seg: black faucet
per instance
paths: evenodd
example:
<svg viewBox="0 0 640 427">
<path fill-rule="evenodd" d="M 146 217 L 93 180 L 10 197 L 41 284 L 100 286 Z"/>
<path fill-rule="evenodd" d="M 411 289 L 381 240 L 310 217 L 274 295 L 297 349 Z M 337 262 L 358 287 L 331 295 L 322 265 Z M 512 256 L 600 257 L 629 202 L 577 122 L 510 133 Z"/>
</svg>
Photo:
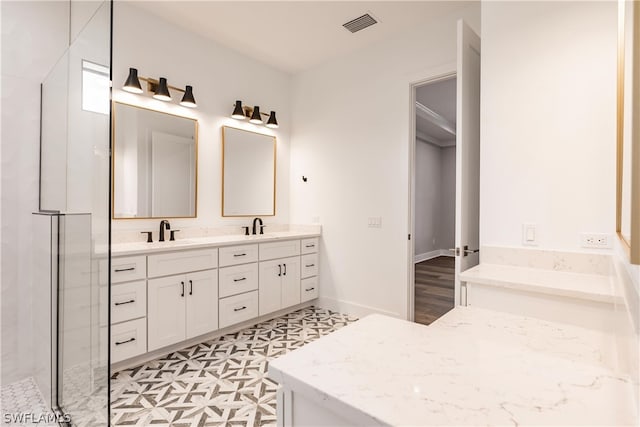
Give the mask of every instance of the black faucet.
<svg viewBox="0 0 640 427">
<path fill-rule="evenodd" d="M 254 235 L 258 234 L 256 228 L 257 221 L 260 225 L 260 232 L 259 234 L 263 234 L 263 228 L 264 226 L 262 220 L 259 218 L 257 217 L 253 220 L 252 233 Z"/>
<path fill-rule="evenodd" d="M 157 241 L 161 242 L 165 241 L 164 233 L 165 231 L 165 226 L 166 224 L 166 229 L 169 230 L 171 229 L 170 224 L 168 221 L 169 220 L 163 220 L 160 222 L 159 233 L 159 240 Z"/>
</svg>

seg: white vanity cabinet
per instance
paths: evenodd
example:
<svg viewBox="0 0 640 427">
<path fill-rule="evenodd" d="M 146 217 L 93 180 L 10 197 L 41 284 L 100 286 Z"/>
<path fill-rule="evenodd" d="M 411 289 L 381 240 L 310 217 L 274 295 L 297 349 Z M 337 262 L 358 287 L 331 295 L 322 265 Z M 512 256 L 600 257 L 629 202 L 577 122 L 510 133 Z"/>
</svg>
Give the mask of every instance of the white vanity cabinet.
<svg viewBox="0 0 640 427">
<path fill-rule="evenodd" d="M 305 239 L 301 241 L 301 251 L 303 255 L 301 257 L 301 277 L 300 286 L 301 302 L 306 302 L 318 298 L 318 277 L 319 265 L 318 267 L 319 256 L 318 252 L 319 248 L 319 238 L 315 238 Z"/>
<path fill-rule="evenodd" d="M 114 257 L 111 270 L 112 283 L 111 287 L 112 363 L 118 362 L 171 346 L 175 347 L 184 341 L 215 332 L 222 329 L 310 301 L 318 297 L 318 249 L 319 239 L 315 237 L 303 239 L 293 237 L 289 239 L 273 239 L 261 243 L 240 241 L 235 245 L 213 245 L 196 249 L 191 248 L 175 249 L 142 255 L 136 254 L 126 257 Z"/>
<path fill-rule="evenodd" d="M 111 280 L 112 284 L 111 291 L 111 361 L 116 362 L 145 353 L 147 349 L 147 332 L 146 317 L 147 313 L 146 288 L 146 256 L 133 256 L 127 257 L 113 258 L 111 264 Z M 101 275 L 107 271 L 107 264 L 105 260 L 100 266 Z M 103 320 L 106 325 L 106 312 Z"/>
<path fill-rule="evenodd" d="M 218 328 L 218 270 L 211 267 L 217 267 L 217 249 L 203 249 L 168 253 L 148 256 L 149 276 L 171 273 L 187 273 L 185 274 L 174 274 L 167 277 L 148 279 L 148 350 L 151 351 L 213 331 Z M 202 269 L 207 268 L 207 270 L 195 272 L 186 272 L 192 269 Z"/>
<path fill-rule="evenodd" d="M 217 309 L 218 295 L 218 283 L 217 270 L 205 270 L 205 271 L 148 280 L 148 347 L 150 351 L 210 332 L 218 328 L 218 313 Z"/>
</svg>

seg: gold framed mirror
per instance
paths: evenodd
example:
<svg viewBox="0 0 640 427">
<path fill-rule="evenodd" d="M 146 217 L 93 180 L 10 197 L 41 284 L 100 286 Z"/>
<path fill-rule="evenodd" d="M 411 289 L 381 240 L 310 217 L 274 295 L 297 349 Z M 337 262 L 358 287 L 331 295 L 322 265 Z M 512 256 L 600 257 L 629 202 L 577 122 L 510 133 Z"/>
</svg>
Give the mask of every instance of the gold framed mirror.
<svg viewBox="0 0 640 427">
<path fill-rule="evenodd" d="M 275 216 L 276 181 L 276 137 L 268 135 L 231 127 L 222 126 L 222 217 L 264 216 Z"/>
<path fill-rule="evenodd" d="M 112 219 L 190 218 L 196 218 L 197 211 L 198 121 L 194 119 L 118 102 L 113 102 L 112 203 Z"/>
<path fill-rule="evenodd" d="M 629 0 L 618 0 L 618 48 L 617 83 L 617 118 L 616 141 L 617 145 L 616 166 L 616 231 L 631 263 L 640 265 L 640 3 Z"/>
</svg>

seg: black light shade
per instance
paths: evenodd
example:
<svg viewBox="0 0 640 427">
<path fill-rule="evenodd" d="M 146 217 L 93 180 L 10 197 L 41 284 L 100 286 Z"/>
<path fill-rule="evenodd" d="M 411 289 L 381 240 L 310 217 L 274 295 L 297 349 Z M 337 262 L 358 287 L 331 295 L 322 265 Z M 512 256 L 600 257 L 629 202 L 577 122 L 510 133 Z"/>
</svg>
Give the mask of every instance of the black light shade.
<svg viewBox="0 0 640 427">
<path fill-rule="evenodd" d="M 235 105 L 233 112 L 231 116 L 232 118 L 240 120 L 244 120 L 246 117 L 244 113 L 244 111 L 242 107 L 242 103 L 240 100 L 236 100 Z"/>
<path fill-rule="evenodd" d="M 166 78 L 161 77 L 159 80 L 155 93 L 153 96 L 153 98 L 164 101 L 170 101 L 171 97 L 168 89 L 167 82 Z"/>
<path fill-rule="evenodd" d="M 271 111 L 267 122 L 266 127 L 273 128 L 278 128 L 278 124 L 276 118 L 276 113 L 275 111 Z"/>
<path fill-rule="evenodd" d="M 183 97 L 180 103 L 180 105 L 187 107 L 193 108 L 197 107 L 197 105 L 195 99 L 193 95 L 192 86 L 188 85 L 187 85 L 185 89 L 185 92 Z"/>
<path fill-rule="evenodd" d="M 131 93 L 136 93 L 138 94 L 143 92 L 140 82 L 138 78 L 138 73 L 137 69 L 133 68 L 129 68 L 129 74 L 127 79 L 123 87 L 123 91 L 124 90 Z"/>
<path fill-rule="evenodd" d="M 259 124 L 263 124 L 260 113 L 259 106 L 254 106 L 253 112 L 249 121 L 250 123 Z"/>
</svg>

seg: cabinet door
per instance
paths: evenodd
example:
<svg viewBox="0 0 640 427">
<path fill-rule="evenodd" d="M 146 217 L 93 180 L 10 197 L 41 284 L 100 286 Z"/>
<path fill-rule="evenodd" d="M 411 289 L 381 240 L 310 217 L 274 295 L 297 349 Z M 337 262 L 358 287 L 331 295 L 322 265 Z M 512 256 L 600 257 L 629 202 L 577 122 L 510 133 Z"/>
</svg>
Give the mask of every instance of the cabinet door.
<svg viewBox="0 0 640 427">
<path fill-rule="evenodd" d="M 148 280 L 148 351 L 150 351 L 179 342 L 185 339 L 185 322 L 186 294 L 187 290 L 184 275 L 180 275 L 157 279 Z"/>
<path fill-rule="evenodd" d="M 281 285 L 281 308 L 284 308 L 301 303 L 300 284 L 301 270 L 300 257 L 292 257 L 280 260 L 284 266 Z"/>
<path fill-rule="evenodd" d="M 200 272 L 187 274 L 186 279 L 186 337 L 189 339 L 218 329 L 218 274 L 217 270 L 209 270 Z"/>
<path fill-rule="evenodd" d="M 281 309 L 281 281 L 283 269 L 283 260 L 273 260 L 259 263 L 259 315 L 264 315 Z"/>
</svg>

